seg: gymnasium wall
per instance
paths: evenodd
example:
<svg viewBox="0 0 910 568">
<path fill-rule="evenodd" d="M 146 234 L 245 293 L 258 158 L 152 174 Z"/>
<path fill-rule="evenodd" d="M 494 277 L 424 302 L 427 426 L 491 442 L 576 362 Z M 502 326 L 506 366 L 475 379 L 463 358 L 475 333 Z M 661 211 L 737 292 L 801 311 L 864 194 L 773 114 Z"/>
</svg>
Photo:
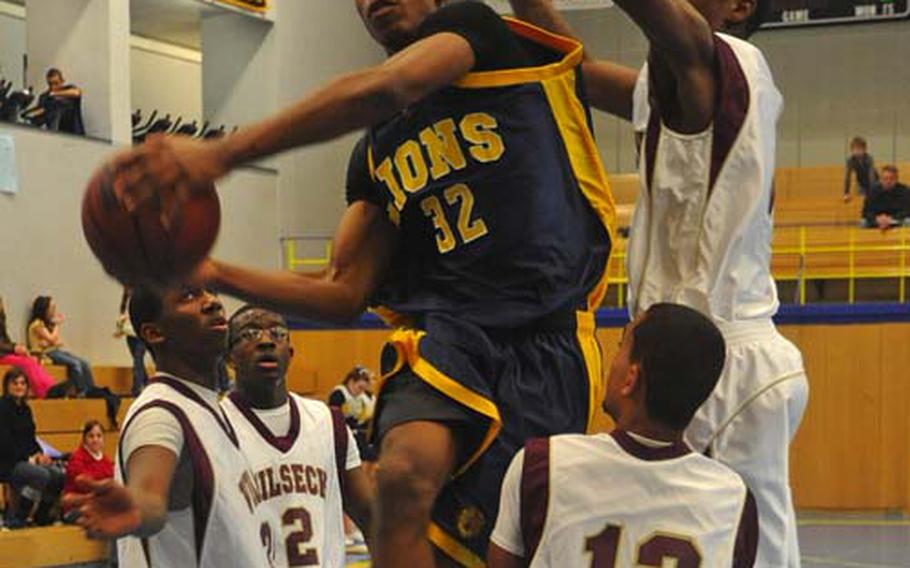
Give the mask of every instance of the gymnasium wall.
<svg viewBox="0 0 910 568">
<path fill-rule="evenodd" d="M 23 80 L 23 55 L 26 43 L 24 22 L 18 18 L 0 12 L 0 76 L 12 81 L 15 88 L 21 88 Z"/>
<path fill-rule="evenodd" d="M 155 109 L 159 109 L 159 116 L 170 113 L 172 117 L 183 116 L 185 122 L 192 122 L 195 118 L 201 126 L 203 120 L 202 97 L 202 75 L 201 54 L 197 51 L 172 46 L 142 38 L 134 38 L 134 44 L 130 51 L 131 77 L 131 110 L 141 109 L 144 117 L 148 117 L 150 112 Z"/>
<path fill-rule="evenodd" d="M 901 59 L 910 51 L 910 21 L 892 23 L 762 32 L 755 36 L 754 42 L 764 50 L 786 101 L 786 108 L 779 127 L 778 167 L 799 167 L 834 164 L 844 160 L 848 138 L 861 133 L 870 140 L 870 150 L 880 163 L 906 160 L 910 153 L 910 68 Z M 566 18 L 594 55 L 638 68 L 645 60 L 647 44 L 636 26 L 618 9 L 568 12 Z M 598 142 L 607 169 L 612 172 L 628 172 L 634 168 L 635 154 L 630 127 L 601 114 L 596 117 Z"/>
<path fill-rule="evenodd" d="M 351 1 L 311 2 L 276 2 L 276 53 L 278 64 L 277 105 L 282 108 L 341 74 L 376 64 L 383 59 L 382 51 L 368 35 Z M 350 135 L 339 140 L 284 155 L 278 161 L 280 171 L 281 227 L 283 235 L 331 235 L 345 207 L 344 184 L 349 155 L 358 136 Z"/>
<path fill-rule="evenodd" d="M 85 243 L 81 229 L 80 208 L 83 189 L 93 169 L 114 150 L 109 144 L 84 138 L 48 133 L 28 128 L 0 126 L 0 134 L 14 137 L 20 190 L 16 195 L 0 195 L 0 258 L 5 259 L 0 291 L 7 309 L 9 331 L 15 339 L 24 340 L 27 313 L 33 298 L 41 293 L 55 296 L 67 319 L 62 332 L 68 348 L 87 357 L 96 364 L 125 365 L 130 363 L 123 342 L 112 337 L 120 295 L 120 287 L 104 274 Z M 278 207 L 276 174 L 267 170 L 241 169 L 219 184 L 222 207 L 222 232 L 214 254 L 221 258 L 263 268 L 275 268 L 281 263 L 276 222 Z"/>
</svg>

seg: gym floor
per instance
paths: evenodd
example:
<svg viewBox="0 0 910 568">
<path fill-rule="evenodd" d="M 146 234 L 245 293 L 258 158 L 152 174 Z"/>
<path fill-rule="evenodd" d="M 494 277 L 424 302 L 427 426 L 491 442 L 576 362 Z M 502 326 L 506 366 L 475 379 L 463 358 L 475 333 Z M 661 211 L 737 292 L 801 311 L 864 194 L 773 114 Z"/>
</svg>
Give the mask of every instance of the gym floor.
<svg viewBox="0 0 910 568">
<path fill-rule="evenodd" d="M 855 514 L 802 512 L 799 521 L 799 531 L 803 568 L 910 568 L 910 517 L 902 514 L 860 513 Z"/>
<path fill-rule="evenodd" d="M 910 517 L 901 514 L 887 515 L 879 513 L 855 514 L 815 512 L 802 512 L 799 521 L 799 530 L 803 568 L 910 568 Z M 348 568 L 365 568 L 370 565 L 364 556 L 349 558 Z"/>
<path fill-rule="evenodd" d="M 800 513 L 799 531 L 803 568 L 910 568 L 910 516 L 901 514 L 805 512 Z M 348 559 L 348 568 L 366 568 L 370 565 L 367 556 L 355 556 Z M 80 568 L 101 568 L 102 564 L 80 565 Z"/>
</svg>

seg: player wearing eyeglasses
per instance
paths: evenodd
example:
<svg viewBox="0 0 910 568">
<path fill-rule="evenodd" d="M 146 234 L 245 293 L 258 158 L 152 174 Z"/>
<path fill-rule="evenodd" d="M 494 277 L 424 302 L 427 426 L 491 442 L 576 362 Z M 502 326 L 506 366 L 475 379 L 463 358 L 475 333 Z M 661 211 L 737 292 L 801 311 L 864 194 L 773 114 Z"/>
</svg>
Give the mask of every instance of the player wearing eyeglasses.
<svg viewBox="0 0 910 568">
<path fill-rule="evenodd" d="M 240 490 L 250 509 L 262 508 L 265 512 L 259 535 L 273 567 L 310 565 L 342 566 L 345 558 L 345 537 L 342 512 L 347 513 L 367 535 L 371 494 L 355 442 L 340 413 L 317 401 L 303 398 L 287 391 L 286 376 L 293 353 L 286 321 L 277 313 L 247 305 L 237 311 L 229 321 L 227 362 L 235 372 L 234 390 L 221 403 L 236 429 L 251 466 L 250 474 L 240 481 Z"/>
</svg>

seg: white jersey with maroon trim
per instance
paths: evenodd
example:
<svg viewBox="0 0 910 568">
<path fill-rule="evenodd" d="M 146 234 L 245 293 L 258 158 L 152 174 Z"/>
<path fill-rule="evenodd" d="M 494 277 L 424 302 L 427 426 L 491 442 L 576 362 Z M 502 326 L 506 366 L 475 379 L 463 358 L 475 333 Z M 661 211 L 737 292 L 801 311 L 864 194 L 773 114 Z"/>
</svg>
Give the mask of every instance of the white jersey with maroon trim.
<svg viewBox="0 0 910 568">
<path fill-rule="evenodd" d="M 158 376 L 153 378 L 129 409 L 121 433 L 121 443 L 116 461 L 116 478 L 123 483 L 126 479 L 122 453 L 124 441 L 129 434 L 133 419 L 141 413 L 154 408 L 164 409 L 178 421 L 183 432 L 183 450 L 192 469 L 192 492 L 190 506 L 184 509 L 168 511 L 165 527 L 154 536 L 146 538 L 126 537 L 118 540 L 119 561 L 121 566 L 138 567 L 199 567 L 208 568 L 268 566 L 268 560 L 260 538 L 261 520 L 247 508 L 238 484 L 248 472 L 248 462 L 241 450 L 233 427 L 219 407 L 212 406 L 182 382 L 167 376 Z"/>
<path fill-rule="evenodd" d="M 351 464 L 349 449 L 356 450 L 341 414 L 319 401 L 311 400 L 289 393 L 290 427 L 285 436 L 276 436 L 239 393 L 234 392 L 221 403 L 236 429 L 242 446 L 251 464 L 251 474 L 242 480 L 241 487 L 246 504 L 250 510 L 258 508 L 268 519 L 268 529 L 263 528 L 262 538 L 268 541 L 270 562 L 273 567 L 302 566 L 344 567 L 345 562 L 345 537 L 343 521 L 342 494 L 343 472 L 360 464 Z"/>
<path fill-rule="evenodd" d="M 528 559 L 530 567 L 591 566 L 601 568 L 674 565 L 678 568 L 740 568 L 753 566 L 758 541 L 756 505 L 742 479 L 730 469 L 713 460 L 692 452 L 684 443 L 652 448 L 627 433 L 619 431 L 595 436 L 564 435 L 530 441 L 514 459 L 504 481 L 499 516 L 492 538 L 493 543 L 514 555 Z"/>
<path fill-rule="evenodd" d="M 627 257 L 630 308 L 633 314 L 641 313 L 654 303 L 671 302 L 691 306 L 717 321 L 728 322 L 769 318 L 778 310 L 776 287 L 770 273 L 773 191 L 777 121 L 784 104 L 762 53 L 749 43 L 724 34 L 715 34 L 716 56 L 718 69 L 717 106 L 712 126 L 700 134 L 679 134 L 662 123 L 656 97 L 648 95 L 654 84 L 653 69 L 643 68 L 634 98 L 636 129 L 647 123 L 640 153 L 641 190 L 633 217 Z"/>
</svg>

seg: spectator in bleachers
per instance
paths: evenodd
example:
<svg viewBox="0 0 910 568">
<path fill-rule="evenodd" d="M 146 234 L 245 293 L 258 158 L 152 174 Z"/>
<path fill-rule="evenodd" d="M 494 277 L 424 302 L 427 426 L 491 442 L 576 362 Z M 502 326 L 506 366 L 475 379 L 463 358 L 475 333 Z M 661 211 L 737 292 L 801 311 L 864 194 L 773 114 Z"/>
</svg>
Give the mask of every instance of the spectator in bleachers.
<svg viewBox="0 0 910 568">
<path fill-rule="evenodd" d="M 372 372 L 364 366 L 358 365 L 349 371 L 341 383 L 334 388 L 329 397 L 328 406 L 338 408 L 344 416 L 348 426 L 352 431 L 363 459 L 367 461 L 373 461 L 371 458 L 374 454 L 369 447 L 367 441 L 367 429 L 374 412 L 375 400 L 370 392 Z"/>
<path fill-rule="evenodd" d="M 27 401 L 29 386 L 27 378 L 21 370 L 15 367 L 6 373 L 3 379 L 2 397 L 0 401 L 0 479 L 11 485 L 17 497 L 17 503 L 7 506 L 5 525 L 13 529 L 24 526 L 34 506 L 38 505 L 34 518 L 37 525 L 46 525 L 52 522 L 51 512 L 59 497 L 64 484 L 65 475 L 43 451 L 35 436 L 36 428 L 32 413 Z"/>
<path fill-rule="evenodd" d="M 857 188 L 857 192 L 861 195 L 868 197 L 878 180 L 873 158 L 868 152 L 868 146 L 864 137 L 856 136 L 850 141 L 850 155 L 847 160 L 844 190 L 844 201 L 851 201 L 851 178 L 855 175 Z"/>
<path fill-rule="evenodd" d="M 83 359 L 63 349 L 64 342 L 61 337 L 60 329 L 64 319 L 63 314 L 57 311 L 56 302 L 49 296 L 39 296 L 34 301 L 28 327 L 28 346 L 30 352 L 67 368 L 69 381 L 75 388 L 78 396 L 86 396 L 95 386 L 90 364 Z"/>
<path fill-rule="evenodd" d="M 361 365 L 356 365 L 347 374 L 341 383 L 332 390 L 328 399 L 328 406 L 339 409 L 353 435 L 364 464 L 365 471 L 369 471 L 377 458 L 376 452 L 368 439 L 368 428 L 374 412 L 375 400 L 370 391 L 373 374 L 369 369 Z M 344 516 L 345 544 L 348 552 L 354 554 L 365 551 L 366 541 L 363 534 L 353 521 L 346 515 Z"/>
<path fill-rule="evenodd" d="M 905 185 L 899 182 L 899 173 L 897 167 L 892 165 L 883 166 L 880 181 L 866 198 L 863 210 L 863 227 L 885 229 L 904 224 L 910 217 L 910 189 Z"/>
<path fill-rule="evenodd" d="M 81 110 L 82 91 L 75 84 L 66 83 L 61 70 L 52 67 L 46 74 L 48 89 L 39 96 L 38 103 L 36 107 L 27 111 L 26 116 L 32 122 L 51 130 L 83 135 L 84 131 Z"/>
<path fill-rule="evenodd" d="M 96 420 L 90 420 L 85 425 L 82 432 L 82 440 L 80 445 L 69 458 L 66 470 L 66 482 L 64 488 L 64 493 L 76 492 L 76 479 L 81 476 L 85 476 L 93 480 L 101 480 L 113 478 L 113 461 L 103 453 L 104 447 L 104 431 L 101 423 Z"/>
<path fill-rule="evenodd" d="M 119 314 L 117 321 L 116 328 L 115 337 L 125 339 L 133 360 L 133 382 L 131 394 L 137 397 L 148 381 L 145 365 L 145 355 L 147 351 L 145 343 L 138 338 L 130 322 L 127 311 L 131 292 L 129 288 L 124 288 L 121 300 Z"/>
<path fill-rule="evenodd" d="M 38 362 L 35 358 L 29 356 L 27 350 L 23 345 L 16 343 L 10 338 L 7 329 L 5 308 L 1 297 L 0 300 L 0 365 L 9 365 L 17 367 L 25 373 L 28 379 L 32 395 L 36 398 L 44 398 L 55 385 L 56 381 Z"/>
</svg>

